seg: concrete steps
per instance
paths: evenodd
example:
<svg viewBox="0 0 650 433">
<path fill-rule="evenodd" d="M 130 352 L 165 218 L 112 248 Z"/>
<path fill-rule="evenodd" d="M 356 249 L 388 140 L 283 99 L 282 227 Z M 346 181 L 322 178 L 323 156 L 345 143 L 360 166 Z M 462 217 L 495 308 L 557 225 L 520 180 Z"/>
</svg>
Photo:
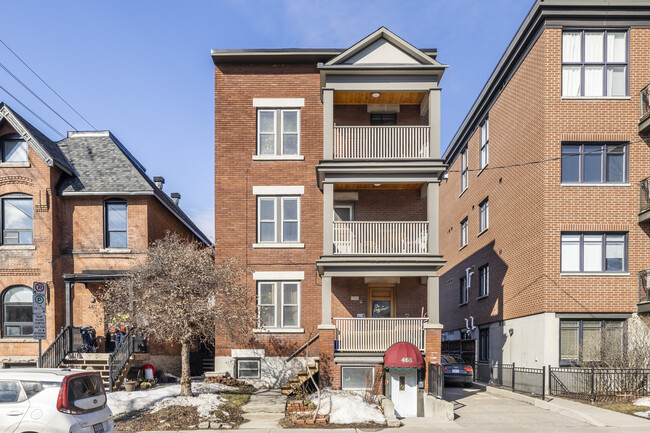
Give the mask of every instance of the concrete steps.
<svg viewBox="0 0 650 433">
<path fill-rule="evenodd" d="M 145 361 L 149 359 L 149 354 L 144 354 L 140 353 L 132 355 L 115 382 L 112 390 L 109 390 L 109 353 L 73 353 L 68 355 L 61 364 L 60 367 L 68 367 L 72 369 L 78 369 L 99 372 L 102 378 L 106 390 L 113 391 L 119 390 L 121 386 L 135 362 Z"/>
</svg>

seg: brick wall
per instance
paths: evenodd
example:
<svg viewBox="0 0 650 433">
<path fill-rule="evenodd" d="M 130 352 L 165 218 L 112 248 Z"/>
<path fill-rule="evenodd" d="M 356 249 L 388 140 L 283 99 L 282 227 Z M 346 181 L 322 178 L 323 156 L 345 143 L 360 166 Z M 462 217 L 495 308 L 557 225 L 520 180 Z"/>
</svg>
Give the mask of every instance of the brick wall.
<svg viewBox="0 0 650 433">
<path fill-rule="evenodd" d="M 354 203 L 354 219 L 357 221 L 427 221 L 426 204 L 426 198 L 420 198 L 420 193 L 419 189 L 386 190 L 382 189 L 374 190 L 358 190 L 359 200 Z"/>
</svg>

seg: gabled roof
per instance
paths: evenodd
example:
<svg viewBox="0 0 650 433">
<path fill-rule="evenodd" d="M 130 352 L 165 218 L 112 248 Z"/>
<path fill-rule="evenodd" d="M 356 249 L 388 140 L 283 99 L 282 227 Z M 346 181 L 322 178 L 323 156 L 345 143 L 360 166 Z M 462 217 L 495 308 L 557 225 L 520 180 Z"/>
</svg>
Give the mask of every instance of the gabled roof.
<svg viewBox="0 0 650 433">
<path fill-rule="evenodd" d="M 73 175 L 74 171 L 69 162 L 60 150 L 55 143 L 19 115 L 8 106 L 3 101 L 0 105 L 0 122 L 7 121 L 28 144 L 41 159 L 50 167 L 55 165 L 60 168 L 68 174 Z"/>
<path fill-rule="evenodd" d="M 385 66 L 400 67 L 414 67 L 443 68 L 447 67 L 435 60 L 435 55 L 430 55 L 418 49 L 386 28 L 382 27 L 377 30 L 352 46 L 331 59 L 322 65 L 320 69 L 327 69 L 338 66 L 351 67 Z"/>
</svg>

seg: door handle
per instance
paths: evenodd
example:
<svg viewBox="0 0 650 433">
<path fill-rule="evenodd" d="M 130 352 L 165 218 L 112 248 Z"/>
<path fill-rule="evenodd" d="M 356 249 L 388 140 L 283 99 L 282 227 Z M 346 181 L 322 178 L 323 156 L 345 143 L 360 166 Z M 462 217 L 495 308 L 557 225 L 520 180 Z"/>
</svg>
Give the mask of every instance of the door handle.
<svg viewBox="0 0 650 433">
<path fill-rule="evenodd" d="M 18 416 L 23 415 L 23 412 L 22 412 L 18 410 L 14 410 L 7 413 L 8 416 Z"/>
</svg>

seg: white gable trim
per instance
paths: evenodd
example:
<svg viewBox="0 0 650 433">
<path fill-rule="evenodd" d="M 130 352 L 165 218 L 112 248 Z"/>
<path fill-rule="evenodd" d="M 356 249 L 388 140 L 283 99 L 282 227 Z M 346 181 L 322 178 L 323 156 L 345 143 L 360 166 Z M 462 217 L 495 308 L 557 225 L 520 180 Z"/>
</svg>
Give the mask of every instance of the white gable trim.
<svg viewBox="0 0 650 433">
<path fill-rule="evenodd" d="M 304 98 L 253 98 L 253 107 L 270 108 L 293 108 L 304 107 L 305 103 Z"/>
<path fill-rule="evenodd" d="M 256 195 L 304 195 L 304 186 L 253 186 L 253 194 Z"/>
<path fill-rule="evenodd" d="M 270 271 L 266 272 L 253 272 L 253 280 L 258 281 L 276 281 L 299 280 L 304 280 L 304 271 Z"/>
</svg>

